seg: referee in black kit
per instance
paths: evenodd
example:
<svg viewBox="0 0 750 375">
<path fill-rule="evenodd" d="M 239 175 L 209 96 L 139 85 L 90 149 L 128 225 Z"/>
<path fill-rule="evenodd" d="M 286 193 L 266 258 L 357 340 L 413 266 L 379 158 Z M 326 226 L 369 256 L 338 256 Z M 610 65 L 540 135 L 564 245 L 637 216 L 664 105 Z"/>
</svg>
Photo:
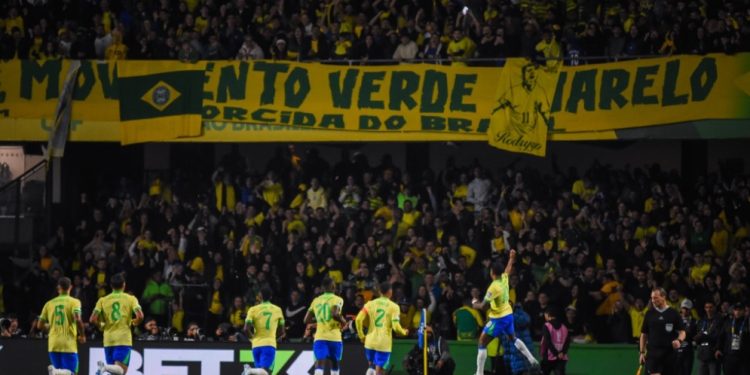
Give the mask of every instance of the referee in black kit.
<svg viewBox="0 0 750 375">
<path fill-rule="evenodd" d="M 646 312 L 640 335 L 640 354 L 639 358 L 640 364 L 645 364 L 646 374 L 654 374 L 672 375 L 676 366 L 676 352 L 686 337 L 685 329 L 681 318 L 678 312 L 667 305 L 666 300 L 666 291 L 661 288 L 654 288 L 651 294 L 652 307 Z"/>
</svg>

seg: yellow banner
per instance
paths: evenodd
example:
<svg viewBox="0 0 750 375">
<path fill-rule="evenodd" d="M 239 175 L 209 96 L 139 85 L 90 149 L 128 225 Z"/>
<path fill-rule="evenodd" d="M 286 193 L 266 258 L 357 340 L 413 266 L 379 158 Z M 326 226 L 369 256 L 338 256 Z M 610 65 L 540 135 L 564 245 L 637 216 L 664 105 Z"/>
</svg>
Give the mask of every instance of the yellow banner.
<svg viewBox="0 0 750 375">
<path fill-rule="evenodd" d="M 492 110 L 500 104 L 496 96 L 503 68 L 475 68 L 421 64 L 386 66 L 357 66 L 271 61 L 206 62 L 202 75 L 203 83 L 200 108 L 203 125 L 202 135 L 179 141 L 218 142 L 327 141 L 487 141 Z M 733 55 L 681 56 L 562 68 L 555 84 L 551 88 L 550 116 L 554 119 L 550 140 L 616 139 L 616 130 L 712 119 L 750 119 L 750 54 Z M 41 61 L 11 61 L 0 64 L 0 140 L 45 140 L 48 123 L 53 117 L 68 62 L 57 60 Z M 122 78 L 113 63 L 83 61 L 74 94 L 71 141 L 122 141 L 120 108 L 127 117 L 137 115 L 148 122 L 148 112 L 135 111 L 135 107 L 151 103 L 141 95 L 124 104 L 120 100 Z M 185 64 L 175 61 L 164 61 L 156 64 L 138 62 L 143 75 L 185 71 Z M 185 91 L 169 83 L 181 95 Z M 150 71 L 151 66 L 159 66 L 158 71 Z"/>
</svg>

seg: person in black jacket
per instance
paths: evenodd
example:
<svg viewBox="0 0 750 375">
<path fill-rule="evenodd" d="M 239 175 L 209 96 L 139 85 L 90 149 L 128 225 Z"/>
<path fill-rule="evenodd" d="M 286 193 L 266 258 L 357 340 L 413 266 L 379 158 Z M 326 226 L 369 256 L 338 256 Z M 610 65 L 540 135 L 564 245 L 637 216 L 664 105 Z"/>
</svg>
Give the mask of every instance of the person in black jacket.
<svg viewBox="0 0 750 375">
<path fill-rule="evenodd" d="M 696 346 L 698 362 L 698 375 L 719 375 L 721 370 L 719 359 L 720 354 L 718 344 L 723 324 L 721 318 L 716 312 L 716 308 L 713 302 L 707 301 L 704 305 L 705 317 L 698 322 L 697 327 L 697 333 L 693 340 Z"/>
<path fill-rule="evenodd" d="M 427 334 L 428 362 L 428 373 L 439 375 L 452 375 L 455 370 L 455 362 L 451 357 L 447 340 L 434 332 L 432 327 L 427 326 L 424 333 Z M 407 355 L 403 362 L 404 367 L 409 375 L 424 375 L 424 363 L 423 350 L 416 343 L 413 348 Z"/>
<path fill-rule="evenodd" d="M 733 308 L 733 312 L 730 318 L 726 319 L 724 326 L 719 337 L 719 353 L 723 363 L 724 374 L 750 375 L 750 322 L 745 314 L 745 307 L 743 303 L 736 303 Z"/>
<path fill-rule="evenodd" d="M 694 348 L 691 340 L 685 340 L 677 351 L 677 362 L 676 375 L 691 375 L 692 373 L 694 358 Z M 693 306 L 692 300 L 684 299 L 680 306 L 680 313 L 686 333 L 686 337 L 695 337 L 697 329 L 696 321 L 692 318 L 691 313 Z"/>
<path fill-rule="evenodd" d="M 645 315 L 639 343 L 640 352 L 639 363 L 646 366 L 647 374 L 655 375 L 660 374 L 669 375 L 673 374 L 676 366 L 676 351 L 685 339 L 686 335 L 682 320 L 677 311 L 669 307 L 666 302 L 667 292 L 662 288 L 652 289 L 651 298 L 652 306 Z"/>
</svg>

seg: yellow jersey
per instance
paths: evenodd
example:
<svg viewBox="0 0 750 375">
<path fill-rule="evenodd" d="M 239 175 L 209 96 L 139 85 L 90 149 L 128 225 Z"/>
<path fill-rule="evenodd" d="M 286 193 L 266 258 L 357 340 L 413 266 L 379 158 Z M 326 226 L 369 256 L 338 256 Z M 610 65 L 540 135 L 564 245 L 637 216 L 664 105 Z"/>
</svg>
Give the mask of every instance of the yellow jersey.
<svg viewBox="0 0 750 375">
<path fill-rule="evenodd" d="M 509 289 L 508 274 L 503 273 L 501 277 L 493 281 L 488 288 L 483 301 L 490 303 L 490 308 L 488 312 L 488 317 L 491 319 L 497 319 L 512 314 L 512 309 L 509 302 Z"/>
<path fill-rule="evenodd" d="M 335 306 L 341 314 L 343 306 L 343 299 L 332 293 L 323 293 L 312 301 L 311 305 L 308 310 L 314 313 L 317 324 L 317 327 L 314 339 L 337 342 L 342 342 L 341 332 L 339 322 L 332 318 L 332 311 Z"/>
<path fill-rule="evenodd" d="M 364 336 L 364 325 L 365 319 L 368 319 L 368 331 L 365 340 L 365 348 L 382 352 L 391 352 L 392 346 L 392 331 L 396 331 L 400 336 L 408 334 L 400 324 L 400 310 L 399 306 L 386 297 L 381 297 L 368 302 L 359 313 L 356 319 L 357 330 L 360 337 Z"/>
<path fill-rule="evenodd" d="M 115 291 L 101 298 L 97 301 L 94 313 L 99 315 L 104 328 L 104 347 L 119 346 L 132 346 L 132 337 L 131 326 L 136 311 L 140 311 L 141 307 L 136 297 L 121 291 Z"/>
<path fill-rule="evenodd" d="M 284 320 L 281 308 L 269 302 L 264 302 L 249 308 L 246 317 L 245 323 L 254 327 L 254 334 L 252 340 L 252 347 L 270 346 L 276 348 L 276 333 L 279 325 L 284 325 Z"/>
<path fill-rule="evenodd" d="M 77 353 L 77 327 L 76 318 L 81 316 L 81 301 L 66 294 L 62 294 L 57 297 L 50 300 L 45 304 L 39 317 L 40 320 L 49 324 L 48 352 L 60 353 Z"/>
</svg>

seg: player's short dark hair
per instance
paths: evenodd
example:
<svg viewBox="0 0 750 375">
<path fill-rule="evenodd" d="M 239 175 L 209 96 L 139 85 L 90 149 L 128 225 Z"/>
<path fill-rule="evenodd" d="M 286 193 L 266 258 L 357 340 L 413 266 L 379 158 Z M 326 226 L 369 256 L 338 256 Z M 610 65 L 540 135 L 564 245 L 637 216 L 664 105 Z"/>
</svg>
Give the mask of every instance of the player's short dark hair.
<svg viewBox="0 0 750 375">
<path fill-rule="evenodd" d="M 333 289 L 335 285 L 334 280 L 329 277 L 325 277 L 322 281 L 321 285 L 325 291 L 329 291 Z"/>
<path fill-rule="evenodd" d="M 110 280 L 110 285 L 113 289 L 117 289 L 118 290 L 124 288 L 125 282 L 125 278 L 123 274 L 122 273 L 118 273 L 114 275 L 113 275 Z"/>
<path fill-rule="evenodd" d="M 260 294 L 262 302 L 263 301 L 269 301 L 272 297 L 273 293 L 270 287 L 265 286 L 260 289 Z"/>
<path fill-rule="evenodd" d="M 492 273 L 498 276 L 501 275 L 504 271 L 504 267 L 502 263 L 498 261 L 496 262 L 494 262 L 491 267 Z"/>
<path fill-rule="evenodd" d="M 391 283 L 387 282 L 382 282 L 379 286 L 379 292 L 383 295 L 389 292 L 392 288 Z"/>
<path fill-rule="evenodd" d="M 72 283 L 70 278 L 66 277 L 61 277 L 58 279 L 57 286 L 63 290 L 67 291 L 71 286 Z"/>
</svg>

